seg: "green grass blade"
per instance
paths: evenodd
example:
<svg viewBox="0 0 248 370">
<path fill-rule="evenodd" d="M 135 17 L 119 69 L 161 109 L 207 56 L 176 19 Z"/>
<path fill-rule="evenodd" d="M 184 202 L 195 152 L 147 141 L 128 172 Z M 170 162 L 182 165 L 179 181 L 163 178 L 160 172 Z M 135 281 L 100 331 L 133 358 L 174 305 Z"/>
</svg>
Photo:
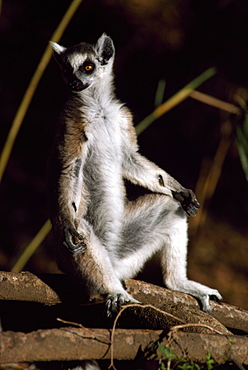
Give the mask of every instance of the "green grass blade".
<svg viewBox="0 0 248 370">
<path fill-rule="evenodd" d="M 194 90 L 211 77 L 216 74 L 217 70 L 213 67 L 208 69 L 180 90 L 170 98 L 164 103 L 158 107 L 148 116 L 143 120 L 135 127 L 137 135 L 139 135 L 153 122 L 167 112 L 187 98 L 193 90 Z"/>
<path fill-rule="evenodd" d="M 29 244 L 25 249 L 14 265 L 11 270 L 13 272 L 20 272 L 32 256 L 39 246 L 43 241 L 50 231 L 51 229 L 51 224 L 49 220 L 46 221 L 46 222 Z"/>
<path fill-rule="evenodd" d="M 236 130 L 237 144 L 238 149 L 241 163 L 247 182 L 248 180 L 248 112 L 245 112 L 244 116 L 244 120 L 239 122 L 239 123 Z"/>
<path fill-rule="evenodd" d="M 26 113 L 33 97 L 34 93 L 41 78 L 52 56 L 52 48 L 48 45 L 42 57 L 32 78 L 17 112 L 5 143 L 0 159 L 0 183 L 1 181 L 7 164 L 16 138 Z M 16 272 L 20 271 L 25 265 L 35 251 L 48 234 L 51 229 L 51 225 L 49 219 L 46 222 L 31 242 L 26 248 L 13 267 L 11 271 Z M 71 19 L 83 0 L 73 0 L 51 38 L 52 41 L 57 42 L 59 41 Z"/>
<path fill-rule="evenodd" d="M 165 91 L 166 83 L 167 82 L 163 79 L 159 80 L 156 93 L 155 96 L 154 102 L 154 106 L 156 107 L 162 104 Z"/>
<path fill-rule="evenodd" d="M 35 91 L 40 80 L 51 58 L 52 54 L 52 48 L 48 45 L 39 63 L 35 72 L 25 93 L 22 101 L 19 107 L 14 119 L 3 149 L 0 159 L 0 183 L 2 178 L 15 142 L 18 133 L 20 129 L 22 123 L 32 99 Z M 51 40 L 57 42 L 58 42 L 71 19 L 80 4 L 83 0 L 73 0 L 67 11 L 61 21 L 59 25 L 52 36 Z"/>
</svg>

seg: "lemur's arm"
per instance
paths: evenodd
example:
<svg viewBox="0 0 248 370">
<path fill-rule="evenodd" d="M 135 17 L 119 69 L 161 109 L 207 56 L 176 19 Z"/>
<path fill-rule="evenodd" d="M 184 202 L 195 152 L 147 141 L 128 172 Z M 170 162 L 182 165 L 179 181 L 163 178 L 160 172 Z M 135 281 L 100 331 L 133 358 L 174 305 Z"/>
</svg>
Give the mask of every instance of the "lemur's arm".
<svg viewBox="0 0 248 370">
<path fill-rule="evenodd" d="M 59 210 L 58 213 L 58 220 L 60 227 L 63 231 L 63 243 L 72 254 L 75 255 L 84 252 L 85 246 L 83 235 L 82 235 L 77 232 L 77 223 L 78 211 L 81 201 L 81 191 L 80 186 L 82 186 L 80 176 L 77 177 L 75 174 L 80 172 L 81 162 L 81 158 L 76 158 L 61 171 L 58 187 L 58 194 L 59 192 L 58 201 Z"/>
<path fill-rule="evenodd" d="M 126 146 L 130 149 L 125 154 L 123 164 L 123 171 L 124 177 L 133 183 L 144 187 L 154 192 L 160 193 L 171 196 L 181 203 L 182 207 L 189 216 L 195 216 L 200 206 L 193 191 L 185 188 L 176 180 L 163 170 L 140 154 L 138 153 L 138 149 L 135 138 L 136 137 L 132 129 L 129 129 L 130 137 L 129 146 Z"/>
<path fill-rule="evenodd" d="M 77 228 L 77 219 L 82 212 L 83 214 L 84 200 L 82 199 L 83 185 L 83 170 L 82 172 L 84 145 L 85 147 L 84 138 L 83 125 L 68 119 L 64 122 L 61 122 L 61 129 L 58 136 L 55 150 L 54 161 L 58 161 L 58 167 L 57 174 L 51 172 L 51 177 L 55 176 L 54 186 L 53 184 L 55 194 L 50 196 L 56 199 L 56 203 L 51 212 L 51 218 L 54 222 L 55 227 L 61 235 L 63 243 L 72 254 L 76 255 L 83 252 L 85 248 L 84 236 L 78 233 Z"/>
</svg>

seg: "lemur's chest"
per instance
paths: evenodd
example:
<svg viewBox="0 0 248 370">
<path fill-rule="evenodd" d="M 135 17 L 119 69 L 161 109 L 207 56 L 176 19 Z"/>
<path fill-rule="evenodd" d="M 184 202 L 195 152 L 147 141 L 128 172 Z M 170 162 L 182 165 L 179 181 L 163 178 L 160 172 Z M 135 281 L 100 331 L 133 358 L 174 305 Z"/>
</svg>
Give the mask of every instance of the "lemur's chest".
<svg viewBox="0 0 248 370">
<path fill-rule="evenodd" d="M 88 156 L 89 162 L 91 159 L 94 160 L 99 161 L 98 164 L 115 163 L 120 161 L 122 147 L 121 142 L 121 131 L 120 126 L 121 122 L 121 118 L 118 110 L 104 109 L 99 108 L 96 112 L 88 117 L 86 126 L 85 127 L 85 134 L 87 138 Z"/>
<path fill-rule="evenodd" d="M 85 127 L 85 134 L 87 138 L 87 144 L 86 156 L 83 167 L 83 172 L 86 186 L 88 190 L 89 194 L 93 194 L 95 199 L 103 199 L 107 193 L 114 192 L 118 198 L 120 193 L 122 194 L 122 143 L 120 125 L 120 119 L 118 114 L 113 115 L 103 110 L 88 121 Z"/>
</svg>

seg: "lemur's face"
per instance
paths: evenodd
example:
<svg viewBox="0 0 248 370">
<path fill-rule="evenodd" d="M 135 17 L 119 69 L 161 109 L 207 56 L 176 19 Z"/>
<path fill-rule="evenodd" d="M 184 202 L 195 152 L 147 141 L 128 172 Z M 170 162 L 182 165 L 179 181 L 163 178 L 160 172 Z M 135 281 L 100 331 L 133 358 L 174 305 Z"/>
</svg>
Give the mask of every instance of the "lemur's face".
<svg viewBox="0 0 248 370">
<path fill-rule="evenodd" d="M 75 51 L 70 48 L 65 51 L 64 60 L 62 64 L 62 71 L 64 79 L 66 83 L 70 90 L 75 91 L 81 91 L 90 86 L 95 78 L 97 77 L 99 67 L 99 63 L 96 58 L 93 52 L 87 54 L 83 49 L 81 53 L 80 50 Z"/>
<path fill-rule="evenodd" d="M 114 49 L 112 41 L 108 36 L 102 34 L 95 47 L 86 43 L 82 43 L 72 47 L 66 48 L 55 43 L 50 43 L 54 51 L 54 55 L 62 70 L 64 80 L 71 91 L 79 92 L 100 81 L 106 74 L 111 72 L 114 55 Z"/>
</svg>

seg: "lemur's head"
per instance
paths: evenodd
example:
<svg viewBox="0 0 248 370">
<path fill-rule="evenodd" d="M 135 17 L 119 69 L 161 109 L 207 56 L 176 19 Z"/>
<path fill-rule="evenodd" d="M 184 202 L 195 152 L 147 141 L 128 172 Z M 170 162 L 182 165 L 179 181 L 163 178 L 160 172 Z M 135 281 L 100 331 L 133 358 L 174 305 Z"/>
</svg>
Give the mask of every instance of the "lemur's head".
<svg viewBox="0 0 248 370">
<path fill-rule="evenodd" d="M 54 57 L 61 67 L 64 79 L 70 90 L 78 92 L 83 90 L 102 79 L 107 75 L 111 75 L 115 51 L 112 39 L 105 34 L 103 34 L 98 40 L 95 46 L 87 43 L 81 43 L 73 47 L 66 48 L 54 42 L 50 42 L 54 52 Z"/>
</svg>

